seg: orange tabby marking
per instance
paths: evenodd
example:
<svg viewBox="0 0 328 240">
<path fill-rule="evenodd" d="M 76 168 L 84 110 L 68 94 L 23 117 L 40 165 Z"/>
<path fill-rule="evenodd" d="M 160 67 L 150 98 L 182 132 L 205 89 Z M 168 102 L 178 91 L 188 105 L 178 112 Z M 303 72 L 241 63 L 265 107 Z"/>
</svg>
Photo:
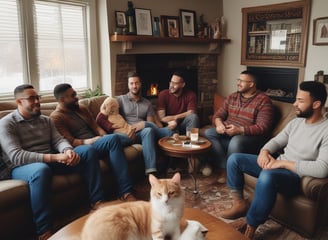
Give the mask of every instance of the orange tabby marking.
<svg viewBox="0 0 328 240">
<path fill-rule="evenodd" d="M 180 186 L 180 174 L 176 173 L 171 179 L 157 179 L 154 175 L 149 175 L 149 181 L 151 185 L 150 202 L 140 201 L 123 203 L 118 205 L 114 205 L 103 207 L 96 211 L 88 218 L 82 231 L 82 240 L 98 240 L 102 239 L 113 240 L 131 240 L 166 239 L 177 240 L 187 225 L 186 221 L 182 219 L 184 206 L 184 194 Z"/>
</svg>

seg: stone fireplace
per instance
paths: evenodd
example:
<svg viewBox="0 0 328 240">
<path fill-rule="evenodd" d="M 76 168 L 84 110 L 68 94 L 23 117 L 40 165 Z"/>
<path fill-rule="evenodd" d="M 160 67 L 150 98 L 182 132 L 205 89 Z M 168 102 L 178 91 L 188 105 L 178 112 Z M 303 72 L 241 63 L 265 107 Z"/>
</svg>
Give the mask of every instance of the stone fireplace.
<svg viewBox="0 0 328 240">
<path fill-rule="evenodd" d="M 117 55 L 117 61 L 115 95 L 119 95 L 124 94 L 128 91 L 127 86 L 127 75 L 129 71 L 136 71 L 141 76 L 143 85 L 142 94 L 148 98 L 156 98 L 156 95 L 150 95 L 151 86 L 156 87 L 160 91 L 169 87 L 169 83 L 172 73 L 177 70 L 182 70 L 186 75 L 186 86 L 197 93 L 199 105 L 213 104 L 213 94 L 215 93 L 217 86 L 217 68 L 218 54 L 178 54 L 131 54 Z"/>
</svg>

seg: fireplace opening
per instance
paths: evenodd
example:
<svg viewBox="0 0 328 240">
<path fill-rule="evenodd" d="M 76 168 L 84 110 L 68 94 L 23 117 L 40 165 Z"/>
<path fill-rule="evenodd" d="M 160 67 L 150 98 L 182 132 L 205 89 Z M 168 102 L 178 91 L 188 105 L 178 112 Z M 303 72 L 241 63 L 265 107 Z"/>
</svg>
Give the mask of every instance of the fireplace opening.
<svg viewBox="0 0 328 240">
<path fill-rule="evenodd" d="M 254 73 L 258 75 L 258 82 L 257 87 L 268 95 L 273 99 L 285 102 L 293 103 L 295 101 L 297 92 L 299 75 L 299 69 L 295 68 L 282 68 L 260 67 L 247 67 L 247 70 L 253 71 Z"/>
<path fill-rule="evenodd" d="M 198 69 L 196 65 L 197 61 L 197 56 L 192 54 L 142 54 L 136 56 L 136 70 L 140 76 L 142 80 L 142 95 L 149 99 L 152 98 L 157 98 L 158 93 L 162 90 L 169 88 L 169 84 L 172 74 L 176 71 L 182 71 L 185 77 L 186 86 L 197 94 L 198 90 Z"/>
</svg>

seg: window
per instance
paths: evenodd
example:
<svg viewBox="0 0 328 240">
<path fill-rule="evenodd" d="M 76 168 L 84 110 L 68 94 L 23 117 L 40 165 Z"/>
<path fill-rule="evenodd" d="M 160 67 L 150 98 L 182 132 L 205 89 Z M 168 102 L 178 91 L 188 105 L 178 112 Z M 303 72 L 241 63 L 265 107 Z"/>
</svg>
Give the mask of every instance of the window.
<svg viewBox="0 0 328 240">
<path fill-rule="evenodd" d="M 91 44 L 97 43 L 93 36 L 91 40 L 89 31 L 92 20 L 90 17 L 90 3 L 95 1 L 79 0 L 0 0 L 0 79 L 1 83 L 0 88 L 0 96 L 5 97 L 12 96 L 13 89 L 19 84 L 28 83 L 33 84 L 38 91 L 43 94 L 52 94 L 53 89 L 56 84 L 65 82 L 71 84 L 77 90 L 84 90 L 91 87 L 91 76 L 92 68 L 90 56 L 91 56 Z"/>
</svg>

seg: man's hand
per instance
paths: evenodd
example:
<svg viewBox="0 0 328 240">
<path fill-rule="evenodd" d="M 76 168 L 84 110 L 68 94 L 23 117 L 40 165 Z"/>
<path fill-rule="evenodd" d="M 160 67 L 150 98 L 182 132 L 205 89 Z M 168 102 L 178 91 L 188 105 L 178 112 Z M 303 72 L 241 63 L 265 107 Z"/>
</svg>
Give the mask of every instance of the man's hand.
<svg viewBox="0 0 328 240">
<path fill-rule="evenodd" d="M 66 154 L 68 158 L 67 159 L 66 164 L 70 166 L 74 166 L 78 164 L 80 161 L 80 156 L 75 152 L 71 149 L 69 149 L 65 151 L 64 154 Z"/>
<path fill-rule="evenodd" d="M 140 121 L 132 125 L 135 129 L 135 132 L 137 132 L 145 128 L 145 121 Z"/>
<path fill-rule="evenodd" d="M 230 125 L 226 125 L 225 128 L 225 134 L 229 135 L 227 136 L 232 136 L 239 135 L 243 133 L 243 131 L 242 127 L 239 127 L 232 124 L 228 124 Z"/>
<path fill-rule="evenodd" d="M 219 134 L 225 134 L 226 128 L 224 124 L 218 124 L 216 127 L 216 132 Z"/>
<path fill-rule="evenodd" d="M 272 157 L 269 151 L 264 149 L 265 150 L 261 150 L 260 153 L 257 158 L 257 163 L 261 168 L 266 169 L 270 169 L 278 163 L 275 162 L 279 162 L 273 157 Z"/>
<path fill-rule="evenodd" d="M 177 121 L 173 120 L 171 121 L 169 121 L 167 126 L 168 128 L 168 129 L 172 130 L 176 128 L 177 126 Z"/>
</svg>

